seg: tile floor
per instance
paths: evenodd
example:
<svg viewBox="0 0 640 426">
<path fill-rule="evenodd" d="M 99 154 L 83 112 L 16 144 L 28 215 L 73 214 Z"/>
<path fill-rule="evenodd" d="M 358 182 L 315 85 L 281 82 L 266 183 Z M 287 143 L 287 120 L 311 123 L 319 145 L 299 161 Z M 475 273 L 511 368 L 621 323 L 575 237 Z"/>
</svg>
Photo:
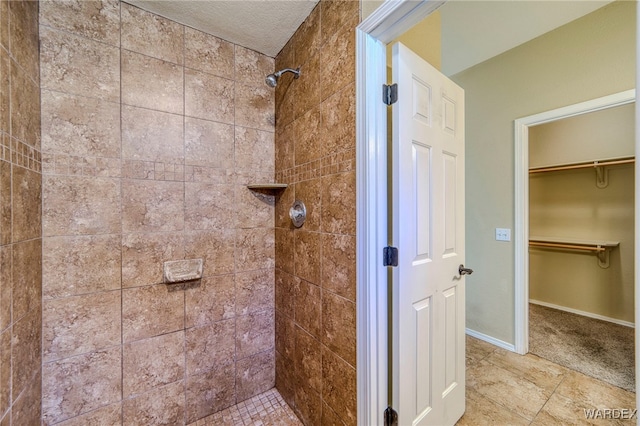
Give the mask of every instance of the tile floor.
<svg viewBox="0 0 640 426">
<path fill-rule="evenodd" d="M 197 421 L 190 426 L 288 426 L 302 426 L 302 424 L 274 387 L 267 391 L 219 412 Z"/>
<path fill-rule="evenodd" d="M 467 366 L 467 381 L 466 412 L 456 426 L 507 425 L 511 426 L 522 425 L 542 426 L 559 425 L 605 424 L 609 426 L 635 423 L 635 417 L 631 420 L 619 418 L 588 420 L 585 415 L 585 410 L 602 409 L 599 414 L 622 417 L 631 413 L 616 410 L 635 410 L 635 394 L 566 368 L 531 354 L 521 356 L 471 337 L 467 336 L 466 362 Z M 302 424 L 274 387 L 266 392 L 198 421 L 190 426 L 301 426 Z M 609 414 L 603 409 L 613 409 Z"/>
<path fill-rule="evenodd" d="M 616 410 L 635 410 L 635 394 L 566 368 L 531 354 L 521 356 L 471 337 L 467 336 L 467 378 L 466 413 L 456 425 L 462 426 L 499 425 L 557 425 L 604 424 L 608 425 L 627 424 L 635 424 L 636 418 L 632 420 L 620 418 L 631 413 Z M 600 415 L 619 418 L 590 420 L 586 418 L 585 410 L 601 408 Z M 607 408 L 615 411 L 606 412 Z"/>
</svg>

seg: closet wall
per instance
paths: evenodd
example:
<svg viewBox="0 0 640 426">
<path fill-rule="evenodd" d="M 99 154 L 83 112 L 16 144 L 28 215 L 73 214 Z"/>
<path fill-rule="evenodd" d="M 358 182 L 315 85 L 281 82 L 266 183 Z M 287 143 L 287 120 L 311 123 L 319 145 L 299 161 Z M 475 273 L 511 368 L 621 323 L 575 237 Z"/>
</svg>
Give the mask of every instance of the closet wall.
<svg viewBox="0 0 640 426">
<path fill-rule="evenodd" d="M 530 300 L 537 301 L 630 323 L 634 322 L 634 242 L 634 165 L 629 164 L 608 167 L 608 187 L 597 188 L 595 168 L 530 174 L 530 236 L 619 241 L 620 246 L 611 250 L 609 268 L 599 267 L 596 255 L 587 252 L 531 248 L 529 252 L 530 264 Z M 634 105 L 630 104 L 530 128 L 529 138 L 530 167 L 536 167 L 634 156 Z"/>
</svg>

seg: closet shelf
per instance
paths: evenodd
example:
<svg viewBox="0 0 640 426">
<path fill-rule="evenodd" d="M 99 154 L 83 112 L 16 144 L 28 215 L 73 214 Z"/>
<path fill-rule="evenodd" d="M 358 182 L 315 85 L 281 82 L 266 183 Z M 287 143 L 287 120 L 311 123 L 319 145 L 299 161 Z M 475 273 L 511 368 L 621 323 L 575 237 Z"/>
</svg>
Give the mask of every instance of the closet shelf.
<svg viewBox="0 0 640 426">
<path fill-rule="evenodd" d="M 596 186 L 599 188 L 604 188 L 608 186 L 608 170 L 606 167 L 611 166 L 636 163 L 634 157 L 623 157 L 625 158 L 620 158 L 589 162 L 575 163 L 545 167 L 537 167 L 528 169 L 530 174 L 549 172 L 581 169 L 590 168 L 594 168 L 596 172 Z"/>
<path fill-rule="evenodd" d="M 285 189 L 289 186 L 287 184 L 273 183 L 266 183 L 262 184 L 251 184 L 247 185 L 247 188 L 253 190 L 280 190 Z"/>
<path fill-rule="evenodd" d="M 534 248 L 549 249 L 556 249 L 573 250 L 593 252 L 598 256 L 598 265 L 603 268 L 609 268 L 610 251 L 619 246 L 619 242 L 615 241 L 591 240 L 584 239 L 564 238 L 543 237 L 531 236 L 529 239 L 529 246 Z"/>
</svg>

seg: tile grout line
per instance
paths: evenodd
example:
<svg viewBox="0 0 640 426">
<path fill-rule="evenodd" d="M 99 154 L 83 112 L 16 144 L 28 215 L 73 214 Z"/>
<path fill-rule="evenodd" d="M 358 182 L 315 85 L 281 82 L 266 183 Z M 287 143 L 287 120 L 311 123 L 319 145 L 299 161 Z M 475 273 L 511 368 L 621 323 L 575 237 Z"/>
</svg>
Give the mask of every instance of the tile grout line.
<svg viewBox="0 0 640 426">
<path fill-rule="evenodd" d="M 119 95 L 119 127 L 120 156 L 119 160 L 120 166 L 120 171 L 118 180 L 120 184 L 120 236 L 120 303 L 120 336 L 121 338 L 120 345 L 120 424 L 124 423 L 124 334 L 124 306 L 123 269 L 123 212 L 124 208 L 123 191 L 123 180 L 122 176 L 123 160 L 122 127 L 123 129 L 122 121 L 123 110 L 122 97 L 122 3 L 118 2 L 118 56 L 119 78 L 119 87 L 120 91 Z"/>
<path fill-rule="evenodd" d="M 563 377 L 554 388 L 545 402 L 536 413 L 532 420 L 531 420 L 530 424 L 533 423 L 538 416 L 544 409 L 547 405 L 551 399 L 556 393 L 557 390 L 560 386 L 567 378 L 567 374 L 563 372 Z"/>
<path fill-rule="evenodd" d="M 182 243 L 183 247 L 182 251 L 183 259 L 186 258 L 186 246 L 185 242 L 187 232 L 185 224 L 186 218 L 186 190 L 187 186 L 186 169 L 186 110 L 186 33 L 185 26 L 181 24 L 182 36 L 182 83 L 183 87 L 182 100 L 182 166 L 183 170 L 182 179 L 182 183 L 183 207 L 182 212 L 183 216 Z M 183 384 L 184 412 L 183 410 L 183 424 L 187 425 L 188 417 L 188 402 L 187 398 L 188 386 L 188 372 L 187 335 L 187 325 L 186 321 L 187 315 L 187 299 L 186 294 L 188 289 L 183 289 L 183 353 L 184 361 Z"/>
<path fill-rule="evenodd" d="M 505 410 L 522 418 L 529 421 L 530 424 L 534 420 L 535 415 L 531 420 L 521 414 L 513 410 L 505 405 L 501 402 L 481 392 L 477 388 L 472 388 L 479 394 L 488 400 L 501 407 Z M 487 358 L 492 355 L 496 352 L 498 348 L 497 348 L 492 351 L 483 359 L 480 361 L 486 361 L 494 367 L 504 371 L 511 374 L 515 375 L 517 374 L 491 362 Z M 518 377 L 531 383 L 535 385 L 534 383 L 518 374 Z"/>
</svg>

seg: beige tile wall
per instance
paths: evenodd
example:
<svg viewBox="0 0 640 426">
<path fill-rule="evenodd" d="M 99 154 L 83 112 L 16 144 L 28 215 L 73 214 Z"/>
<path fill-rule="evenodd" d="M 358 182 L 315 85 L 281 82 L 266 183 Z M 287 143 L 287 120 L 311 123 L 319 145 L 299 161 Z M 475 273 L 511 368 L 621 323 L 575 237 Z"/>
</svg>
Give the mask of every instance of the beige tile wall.
<svg viewBox="0 0 640 426">
<path fill-rule="evenodd" d="M 268 389 L 275 384 L 274 270 L 275 266 L 274 195 L 249 192 L 245 184 L 274 180 L 274 91 L 264 84 L 264 77 L 275 69 L 273 59 L 115 0 L 71 2 L 41 0 L 40 7 L 42 99 L 43 205 L 43 420 L 45 424 L 83 425 L 99 419 L 102 424 L 181 424 L 192 422 Z M 204 258 L 204 279 L 187 285 L 162 285 L 162 265 L 165 260 Z"/>
<path fill-rule="evenodd" d="M 38 3 L 31 1 L 4 1 L 0 2 L 0 425 L 38 424 L 41 411 L 41 340 L 42 336 L 41 295 L 42 232 L 41 227 L 41 176 L 40 94 L 38 39 Z"/>
<path fill-rule="evenodd" d="M 288 73 L 281 78 L 276 90 L 276 178 L 291 185 L 276 199 L 276 386 L 284 398 L 306 425 L 356 425 L 356 296 L 355 267 L 355 28 L 359 21 L 359 2 L 348 0 L 322 0 L 276 58 L 276 69 L 301 66 L 301 77 L 295 81 Z M 294 229 L 288 217 L 288 210 L 295 199 L 303 200 L 307 209 L 307 221 L 300 229 Z"/>
</svg>

